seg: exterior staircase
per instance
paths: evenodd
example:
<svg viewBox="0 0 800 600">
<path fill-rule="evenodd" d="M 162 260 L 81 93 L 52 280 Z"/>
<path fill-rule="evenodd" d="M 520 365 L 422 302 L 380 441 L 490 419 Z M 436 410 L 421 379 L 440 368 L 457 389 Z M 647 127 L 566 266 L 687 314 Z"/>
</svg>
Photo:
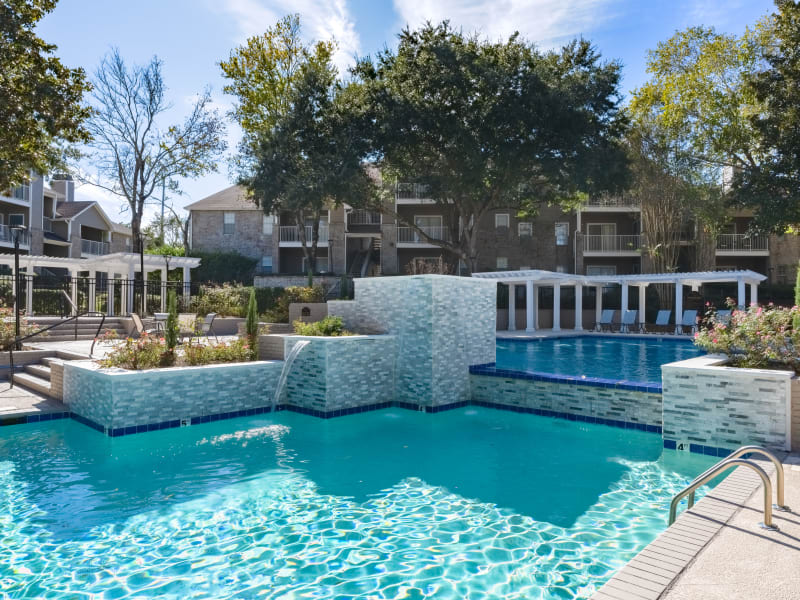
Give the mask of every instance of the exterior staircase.
<svg viewBox="0 0 800 600">
<path fill-rule="evenodd" d="M 86 360 L 89 358 L 85 355 L 64 351 L 53 351 L 52 356 L 42 357 L 38 363 L 25 365 L 22 372 L 14 373 L 14 383 L 15 385 L 45 396 L 54 397 L 51 387 L 53 373 L 52 372 L 53 363 L 57 363 L 60 367 L 65 361 L 76 360 Z M 58 393 L 54 396 L 58 397 Z"/>
<path fill-rule="evenodd" d="M 94 339 L 101 321 L 101 317 L 80 317 L 77 321 L 77 339 L 76 335 L 76 321 L 56 326 L 40 337 L 35 338 L 35 342 L 69 341 L 76 340 L 89 340 Z M 119 336 L 124 338 L 128 332 L 119 317 L 106 317 L 101 334 L 107 330 L 114 330 Z M 63 320 L 59 317 L 35 317 L 31 320 L 39 327 L 44 327 Z"/>
</svg>

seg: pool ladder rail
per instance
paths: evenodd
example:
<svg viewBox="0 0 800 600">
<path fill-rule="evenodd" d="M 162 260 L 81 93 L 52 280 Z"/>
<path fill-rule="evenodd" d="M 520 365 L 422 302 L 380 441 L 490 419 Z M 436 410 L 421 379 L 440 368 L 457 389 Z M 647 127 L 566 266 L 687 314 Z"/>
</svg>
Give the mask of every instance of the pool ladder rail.
<svg viewBox="0 0 800 600">
<path fill-rule="evenodd" d="M 778 530 L 778 526 L 773 524 L 772 517 L 773 508 L 778 511 L 790 511 L 789 507 L 785 505 L 784 492 L 784 473 L 782 464 L 770 451 L 758 446 L 742 446 L 725 458 L 714 465 L 697 477 L 685 488 L 673 497 L 670 504 L 669 519 L 669 525 L 673 524 L 676 519 L 678 506 L 682 499 L 688 496 L 688 508 L 693 508 L 696 490 L 723 472 L 735 467 L 744 466 L 753 470 L 758 474 L 762 481 L 764 492 L 764 519 L 760 526 L 765 529 L 772 531 Z M 776 469 L 777 491 L 777 504 L 771 504 L 772 492 L 772 485 L 769 477 L 761 466 L 751 460 L 740 458 L 747 454 L 760 454 L 771 460 Z"/>
</svg>

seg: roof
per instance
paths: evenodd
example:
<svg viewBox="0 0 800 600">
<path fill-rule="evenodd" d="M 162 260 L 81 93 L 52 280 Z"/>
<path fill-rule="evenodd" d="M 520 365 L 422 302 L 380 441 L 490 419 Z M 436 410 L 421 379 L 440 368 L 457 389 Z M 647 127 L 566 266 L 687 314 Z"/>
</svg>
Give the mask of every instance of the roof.
<svg viewBox="0 0 800 600">
<path fill-rule="evenodd" d="M 44 232 L 44 238 L 45 242 L 57 242 L 55 243 L 70 245 L 70 242 L 64 238 L 54 233 L 50 232 Z"/>
<path fill-rule="evenodd" d="M 245 188 L 238 185 L 233 185 L 204 198 L 185 207 L 185 210 L 260 210 L 257 204 L 249 197 Z"/>
<path fill-rule="evenodd" d="M 71 202 L 63 201 L 59 201 L 57 204 L 56 211 L 59 217 L 64 218 L 72 218 L 80 214 L 90 207 L 97 203 L 93 201 L 75 201 Z"/>
<path fill-rule="evenodd" d="M 625 284 L 638 286 L 659 283 L 680 283 L 693 286 L 705 283 L 721 283 L 740 282 L 757 284 L 767 279 L 765 275 L 749 270 L 657 273 L 626 275 L 588 276 L 539 270 L 522 270 L 520 271 L 506 271 L 475 273 L 473 277 L 493 280 L 507 284 L 520 284 L 530 282 L 540 285 L 553 285 L 557 283 L 565 285 L 590 285 Z"/>
<path fill-rule="evenodd" d="M 64 198 L 65 196 L 64 194 L 55 190 L 52 187 L 46 186 L 43 189 L 43 194 L 49 196 L 49 197 Z"/>
<path fill-rule="evenodd" d="M 124 224 L 114 222 L 112 225 L 112 231 L 116 233 L 132 236 L 132 229 L 128 226 Z"/>
<path fill-rule="evenodd" d="M 48 256 L 26 255 L 18 256 L 22 267 L 55 267 L 85 271 L 94 270 L 102 272 L 120 272 L 125 277 L 128 272 L 139 272 L 140 266 L 141 254 L 120 252 L 104 255 L 93 256 L 89 258 L 56 257 Z M 163 267 L 176 268 L 187 267 L 191 269 L 200 266 L 201 258 L 191 257 L 182 257 L 144 254 L 144 269 L 156 270 Z M 14 254 L 0 254 L 0 264 L 14 266 Z"/>
</svg>

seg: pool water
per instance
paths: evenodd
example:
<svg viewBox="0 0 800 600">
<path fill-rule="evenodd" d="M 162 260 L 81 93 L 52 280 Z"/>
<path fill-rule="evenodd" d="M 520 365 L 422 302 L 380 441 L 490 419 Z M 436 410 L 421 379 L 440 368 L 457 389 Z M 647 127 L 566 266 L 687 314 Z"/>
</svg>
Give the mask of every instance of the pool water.
<svg viewBox="0 0 800 600">
<path fill-rule="evenodd" d="M 657 383 L 661 382 L 661 365 L 700 356 L 707 353 L 698 348 L 689 340 L 606 337 L 596 336 L 578 336 L 559 338 L 545 338 L 529 341 L 497 339 L 497 368 L 562 375 L 594 377 L 607 379 Z"/>
<path fill-rule="evenodd" d="M 665 527 L 669 498 L 716 459 L 662 450 L 659 435 L 481 408 L 466 408 L 431 415 L 396 408 L 327 420 L 287 412 L 109 439 L 73 421 L 3 427 L 0 431 L 0 596 L 12 598 L 434 598 L 439 599 L 586 598 Z"/>
</svg>

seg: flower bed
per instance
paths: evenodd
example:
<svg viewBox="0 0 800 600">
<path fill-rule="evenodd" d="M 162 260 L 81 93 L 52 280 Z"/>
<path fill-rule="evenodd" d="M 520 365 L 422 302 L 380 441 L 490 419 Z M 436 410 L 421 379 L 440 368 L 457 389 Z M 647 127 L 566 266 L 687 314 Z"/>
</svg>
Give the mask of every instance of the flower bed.
<svg viewBox="0 0 800 600">
<path fill-rule="evenodd" d="M 243 339 L 219 343 L 203 343 L 190 340 L 173 348 L 169 347 L 165 338 L 145 334 L 137 339 L 128 338 L 119 344 L 102 359 L 98 360 L 99 365 L 106 368 L 120 368 L 128 370 L 141 370 L 180 366 L 197 366 L 222 363 L 245 362 L 252 360 L 251 348 L 249 342 Z"/>
</svg>

